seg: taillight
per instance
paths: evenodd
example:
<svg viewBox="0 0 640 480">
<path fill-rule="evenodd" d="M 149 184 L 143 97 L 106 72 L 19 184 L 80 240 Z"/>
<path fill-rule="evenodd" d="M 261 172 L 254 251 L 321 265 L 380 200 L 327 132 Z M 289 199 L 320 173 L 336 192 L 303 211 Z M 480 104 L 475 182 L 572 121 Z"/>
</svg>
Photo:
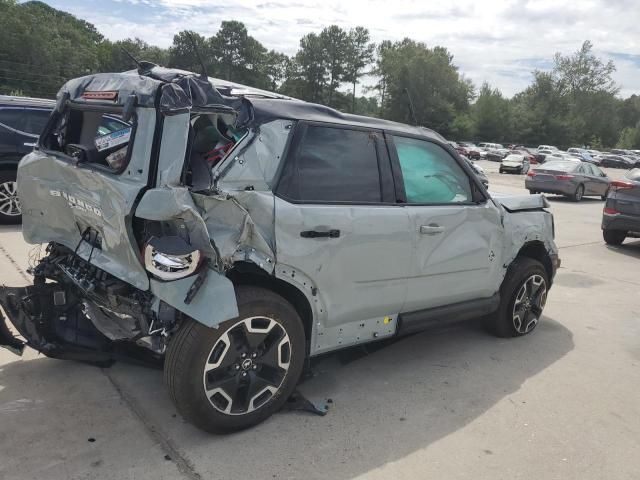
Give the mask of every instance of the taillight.
<svg viewBox="0 0 640 480">
<path fill-rule="evenodd" d="M 629 189 L 634 188 L 635 184 L 631 182 L 617 180 L 619 181 L 613 181 L 610 183 L 610 187 L 616 190 Z"/>
<path fill-rule="evenodd" d="M 527 174 L 527 176 L 532 177 L 536 176 L 536 172 L 535 172 L 532 170 L 530 170 Z"/>
<path fill-rule="evenodd" d="M 575 177 L 572 175 L 557 175 L 554 177 L 558 180 L 569 180 Z"/>
<path fill-rule="evenodd" d="M 184 240 L 180 237 L 174 236 L 168 236 L 166 237 L 152 237 L 144 247 L 144 256 L 145 268 L 157 278 L 167 281 L 174 280 L 186 277 L 194 273 L 198 268 L 203 258 L 200 251 L 192 247 Z"/>
<path fill-rule="evenodd" d="M 618 215 L 619 213 L 615 208 L 609 207 L 604 207 L 603 209 L 603 213 L 606 215 Z"/>
</svg>

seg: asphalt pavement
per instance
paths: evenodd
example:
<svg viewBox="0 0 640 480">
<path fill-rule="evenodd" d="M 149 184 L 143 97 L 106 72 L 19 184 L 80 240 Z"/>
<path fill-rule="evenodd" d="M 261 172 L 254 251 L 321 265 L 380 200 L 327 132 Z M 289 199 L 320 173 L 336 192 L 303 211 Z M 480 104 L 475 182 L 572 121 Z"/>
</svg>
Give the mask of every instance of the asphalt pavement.
<svg viewBox="0 0 640 480">
<path fill-rule="evenodd" d="M 418 334 L 366 352 L 359 348 L 325 356 L 315 363 L 315 376 L 301 384 L 302 393 L 315 400 L 331 400 L 329 413 L 323 417 L 304 412 L 281 412 L 254 429 L 226 436 L 207 435 L 183 421 L 172 406 L 163 383 L 161 371 L 122 362 L 106 369 L 46 358 L 29 349 L 22 358 L 0 350 L 0 479 L 331 479 L 563 479 L 636 479 L 640 477 L 640 308 L 640 240 L 628 240 L 620 247 L 605 246 L 600 229 L 602 200 L 586 198 L 580 203 L 549 195 L 562 262 L 540 325 L 530 336 L 509 340 L 490 337 L 474 322 Z M 18 227 L 0 227 L 0 284 L 27 285 L 29 258 L 37 258 L 37 249 L 24 243 Z M 525 194 L 523 175 L 498 175 L 496 163 L 480 162 L 490 176 L 490 191 Z M 610 171 L 615 178 L 623 172 Z"/>
</svg>

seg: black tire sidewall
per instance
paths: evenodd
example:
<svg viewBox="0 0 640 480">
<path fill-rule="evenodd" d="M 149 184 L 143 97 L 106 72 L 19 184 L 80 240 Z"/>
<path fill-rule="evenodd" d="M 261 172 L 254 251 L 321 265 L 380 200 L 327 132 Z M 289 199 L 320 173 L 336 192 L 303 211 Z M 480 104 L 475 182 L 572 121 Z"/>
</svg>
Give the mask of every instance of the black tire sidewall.
<svg viewBox="0 0 640 480">
<path fill-rule="evenodd" d="M 622 244 L 626 238 L 627 232 L 621 230 L 617 230 L 603 229 L 603 238 L 605 242 L 609 245 L 618 246 Z"/>
<path fill-rule="evenodd" d="M 191 423 L 204 430 L 216 433 L 223 433 L 247 428 L 263 421 L 281 408 L 296 387 L 303 369 L 306 353 L 306 343 L 303 325 L 295 309 L 284 299 L 271 291 L 257 287 L 241 286 L 236 288 L 239 316 L 220 324 L 217 329 L 207 327 L 190 319 L 180 328 L 193 330 L 192 335 L 195 339 L 190 342 L 171 343 L 167 352 L 167 360 L 176 355 L 181 356 L 181 361 L 168 361 L 165 365 L 165 377 L 173 400 L 180 414 Z M 287 331 L 291 344 L 291 356 L 289 369 L 279 389 L 267 403 L 251 413 L 240 415 L 227 415 L 215 409 L 211 404 L 204 391 L 203 380 L 203 369 L 212 348 L 221 335 L 239 320 L 252 316 L 266 316 L 274 319 Z"/>
<path fill-rule="evenodd" d="M 0 184 L 9 181 L 15 182 L 17 177 L 17 171 L 14 169 L 9 169 L 5 170 L 0 170 Z M 0 225 L 2 224 L 6 225 L 19 224 L 22 222 L 22 215 L 14 216 L 8 216 L 0 212 Z"/>
<path fill-rule="evenodd" d="M 512 313 L 517 293 L 526 279 L 535 274 L 541 275 L 544 279 L 547 292 L 549 288 L 549 280 L 548 275 L 544 267 L 539 261 L 525 257 L 518 257 L 512 263 L 509 268 L 501 286 L 500 293 L 501 296 L 499 309 L 491 318 L 490 327 L 494 333 L 498 336 L 507 338 L 525 335 L 531 333 L 537 326 L 537 325 L 526 333 L 521 333 L 516 330 L 513 324 L 513 317 Z"/>
</svg>

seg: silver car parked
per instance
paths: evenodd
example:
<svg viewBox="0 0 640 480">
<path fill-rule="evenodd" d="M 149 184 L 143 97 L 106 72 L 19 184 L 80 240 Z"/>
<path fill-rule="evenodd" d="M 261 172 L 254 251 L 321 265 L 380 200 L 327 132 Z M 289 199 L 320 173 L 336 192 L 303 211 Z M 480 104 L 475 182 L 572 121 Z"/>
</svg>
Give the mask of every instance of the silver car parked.
<svg viewBox="0 0 640 480">
<path fill-rule="evenodd" d="M 531 194 L 542 193 L 549 193 L 563 195 L 571 198 L 575 201 L 579 201 L 585 196 L 599 196 L 604 200 L 609 190 L 610 179 L 601 169 L 591 163 L 576 161 L 549 161 L 541 167 L 530 170 L 525 180 L 525 186 Z"/>
<path fill-rule="evenodd" d="M 206 431 L 230 431 L 257 424 L 282 407 L 295 389 L 309 358 L 343 348 L 407 334 L 444 322 L 483 317 L 493 332 L 502 337 L 525 336 L 538 325 L 559 262 L 551 214 L 544 196 L 492 197 L 469 166 L 437 132 L 374 118 L 344 114 L 333 109 L 245 88 L 239 93 L 220 88 L 216 79 L 145 64 L 137 72 L 91 75 L 67 82 L 59 93 L 57 106 L 34 151 L 22 159 L 18 172 L 25 241 L 49 244 L 46 254 L 33 269 L 34 285 L 27 287 L 0 287 L 0 305 L 24 340 L 12 336 L 0 320 L 0 343 L 20 355 L 26 344 L 52 358 L 81 360 L 103 365 L 134 352 L 164 363 L 166 385 L 178 411 L 190 422 Z M 95 138 L 102 115 L 116 115 L 132 127 Z"/>
</svg>

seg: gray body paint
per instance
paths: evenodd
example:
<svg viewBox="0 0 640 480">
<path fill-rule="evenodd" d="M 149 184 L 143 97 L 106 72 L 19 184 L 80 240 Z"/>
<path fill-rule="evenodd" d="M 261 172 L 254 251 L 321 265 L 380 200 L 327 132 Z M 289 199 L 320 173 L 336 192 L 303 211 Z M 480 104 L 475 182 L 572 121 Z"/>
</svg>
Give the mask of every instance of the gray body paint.
<svg viewBox="0 0 640 480">
<path fill-rule="evenodd" d="M 247 134 L 211 173 L 216 190 L 194 192 L 182 184 L 185 152 L 189 136 L 190 113 L 165 115 L 158 155 L 157 174 L 153 184 L 148 186 L 156 113 L 154 108 L 138 107 L 136 113 L 138 121 L 131 160 L 126 170 L 118 175 L 72 164 L 40 150 L 29 154 L 20 164 L 18 180 L 23 209 L 23 235 L 29 243 L 56 242 L 76 250 L 79 256 L 119 279 L 154 297 L 153 307 L 158 314 L 160 300 L 211 328 L 238 315 L 234 286 L 225 274 L 239 262 L 247 262 L 300 291 L 311 307 L 310 355 L 395 335 L 403 313 L 471 300 L 489 298 L 498 292 L 507 269 L 522 248 L 532 242 L 540 243 L 549 256 L 557 256 L 551 215 L 542 208 L 549 206 L 541 196 L 511 197 L 496 196 L 478 205 L 451 207 L 392 205 L 373 206 L 303 205 L 290 203 L 272 194 L 276 175 L 296 121 L 282 117 L 251 124 Z M 165 282 L 149 278 L 132 232 L 131 218 L 172 224 L 182 230 L 191 245 L 209 259 L 209 270 L 192 302 L 184 302 L 196 276 Z M 342 233 L 339 239 L 319 238 L 301 240 L 300 231 L 339 227 Z M 433 218 L 449 227 L 446 235 L 439 238 L 420 236 L 417 232 Z M 103 240 L 101 249 L 93 249 L 79 237 L 85 226 L 98 230 Z"/>
</svg>

